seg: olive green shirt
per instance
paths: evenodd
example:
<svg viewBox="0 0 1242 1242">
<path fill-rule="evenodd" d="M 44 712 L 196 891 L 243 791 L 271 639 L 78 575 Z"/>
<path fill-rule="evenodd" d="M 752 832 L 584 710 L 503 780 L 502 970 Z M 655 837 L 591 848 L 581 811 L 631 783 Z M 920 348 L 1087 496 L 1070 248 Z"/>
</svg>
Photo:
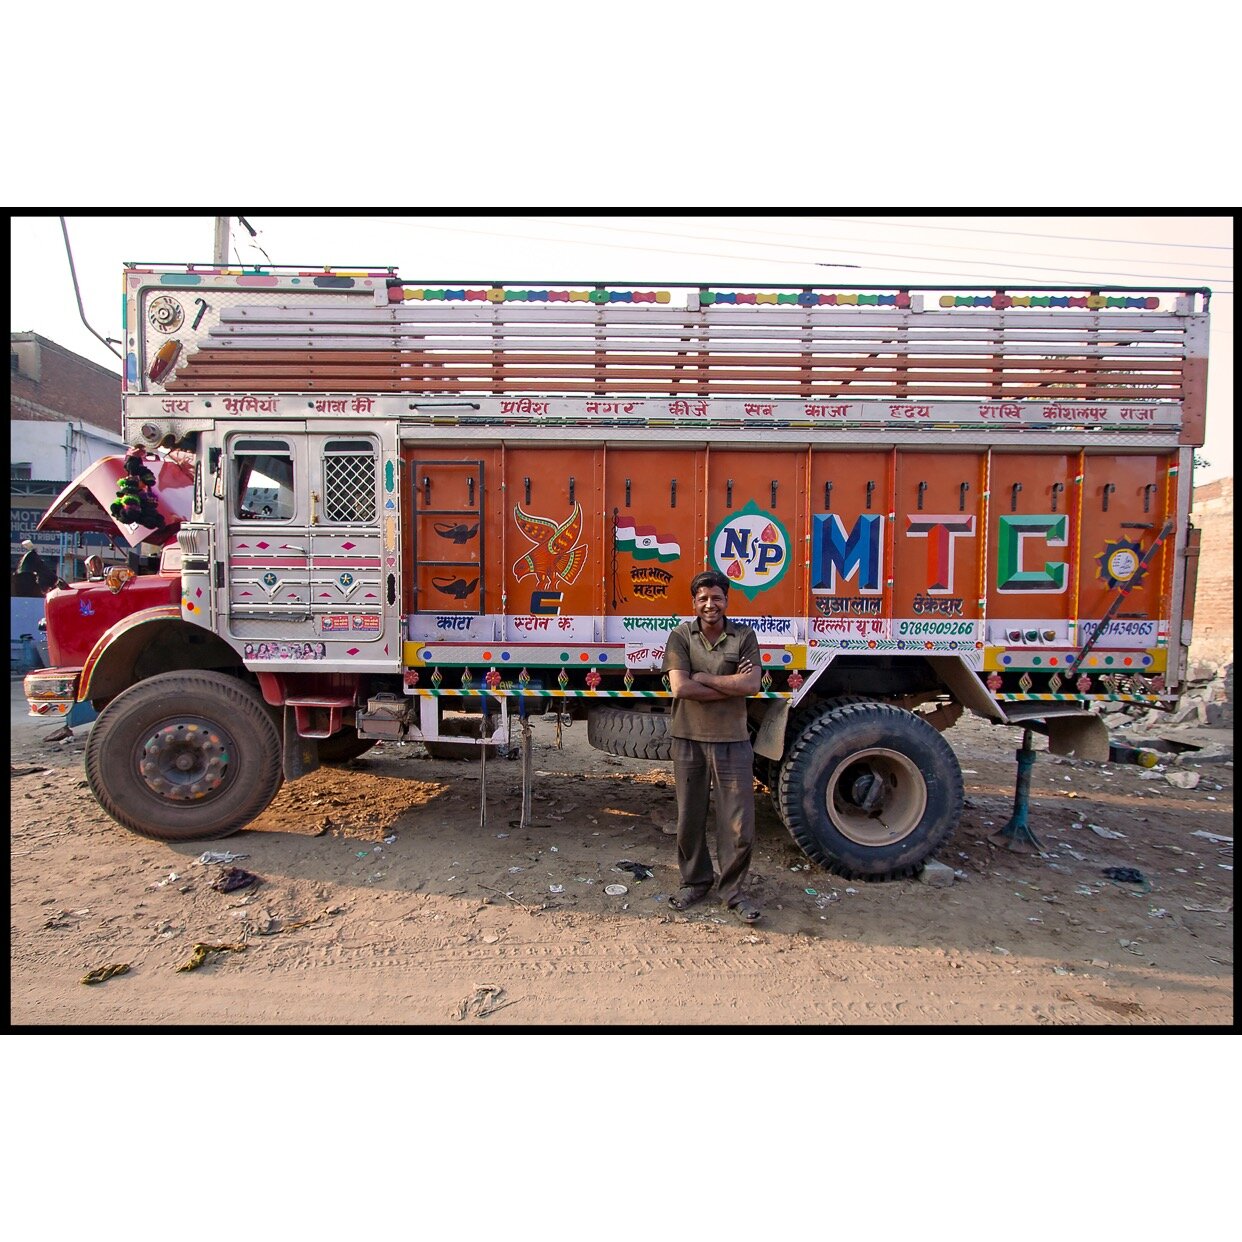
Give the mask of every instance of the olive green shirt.
<svg viewBox="0 0 1242 1242">
<path fill-rule="evenodd" d="M 754 668 L 762 667 L 757 638 L 753 630 L 726 619 L 723 633 L 713 646 L 709 646 L 701 631 L 698 617 L 679 625 L 669 634 L 662 667 L 664 672 L 679 670 L 689 675 L 702 671 L 714 675 L 729 675 L 737 672 L 740 661 L 748 655 Z M 732 696 L 718 701 L 701 701 L 677 698 L 673 702 L 670 733 L 672 737 L 705 742 L 730 742 L 747 740 L 747 698 L 742 696 Z"/>
</svg>

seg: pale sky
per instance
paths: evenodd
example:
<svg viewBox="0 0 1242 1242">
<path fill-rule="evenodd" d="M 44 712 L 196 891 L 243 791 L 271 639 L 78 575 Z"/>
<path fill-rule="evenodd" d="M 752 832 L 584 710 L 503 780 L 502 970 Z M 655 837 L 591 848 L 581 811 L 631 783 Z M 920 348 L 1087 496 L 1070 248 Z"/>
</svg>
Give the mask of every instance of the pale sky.
<svg viewBox="0 0 1242 1242">
<path fill-rule="evenodd" d="M 1195 472 L 1196 483 L 1233 475 L 1232 220 L 1229 216 L 907 215 L 585 215 L 271 216 L 257 212 L 246 217 L 259 234 L 256 240 L 233 218 L 231 262 L 346 267 L 395 267 L 404 279 L 433 281 L 624 282 L 699 281 L 727 283 L 906 285 L 983 284 L 993 286 L 1061 285 L 1076 290 L 1098 285 L 1212 287 L 1207 436 L 1201 455 L 1211 464 Z M 207 216 L 88 216 L 66 217 L 86 318 L 101 336 L 121 337 L 121 274 L 123 261 L 210 262 L 214 220 Z M 58 217 L 20 216 L 11 219 L 11 331 L 34 331 L 119 373 L 119 361 L 81 324 Z"/>
</svg>

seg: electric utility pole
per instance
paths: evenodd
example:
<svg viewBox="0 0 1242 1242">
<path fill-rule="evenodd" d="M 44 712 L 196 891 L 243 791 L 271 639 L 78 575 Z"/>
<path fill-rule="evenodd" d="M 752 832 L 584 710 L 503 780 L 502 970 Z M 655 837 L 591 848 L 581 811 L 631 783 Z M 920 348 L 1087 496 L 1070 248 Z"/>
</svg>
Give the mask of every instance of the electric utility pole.
<svg viewBox="0 0 1242 1242">
<path fill-rule="evenodd" d="M 227 266 L 228 260 L 229 232 L 229 216 L 217 216 L 215 224 L 213 262 L 218 266 Z"/>
</svg>

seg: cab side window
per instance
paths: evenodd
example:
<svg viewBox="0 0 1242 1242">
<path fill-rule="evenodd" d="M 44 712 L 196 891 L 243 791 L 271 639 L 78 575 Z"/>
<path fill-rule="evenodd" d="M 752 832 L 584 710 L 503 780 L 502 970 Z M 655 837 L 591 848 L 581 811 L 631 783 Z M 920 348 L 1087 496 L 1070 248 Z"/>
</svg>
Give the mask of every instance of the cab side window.
<svg viewBox="0 0 1242 1242">
<path fill-rule="evenodd" d="M 288 445 L 279 441 L 239 441 L 234 445 L 233 460 L 234 477 L 233 498 L 233 516 L 241 520 L 290 521 L 295 513 L 294 471 L 292 454 Z"/>
<path fill-rule="evenodd" d="M 370 440 L 329 440 L 324 444 L 323 457 L 324 497 L 323 520 L 328 523 L 355 524 L 375 524 L 377 520 L 377 453 L 375 445 Z"/>
</svg>

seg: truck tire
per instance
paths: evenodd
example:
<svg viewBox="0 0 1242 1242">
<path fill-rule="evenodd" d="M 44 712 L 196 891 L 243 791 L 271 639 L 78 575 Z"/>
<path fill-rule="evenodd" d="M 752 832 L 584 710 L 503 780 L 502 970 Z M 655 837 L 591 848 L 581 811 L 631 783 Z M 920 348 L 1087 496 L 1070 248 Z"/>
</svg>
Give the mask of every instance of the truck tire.
<svg viewBox="0 0 1242 1242">
<path fill-rule="evenodd" d="M 671 760 L 672 754 L 669 718 L 666 714 L 606 707 L 592 707 L 588 716 L 588 742 L 594 748 L 612 755 L 638 759 Z"/>
<path fill-rule="evenodd" d="M 774 761 L 756 754 L 754 761 L 754 775 L 768 791 L 779 816 L 779 806 L 777 795 L 780 768 L 798 737 L 818 716 L 845 704 L 869 702 L 865 697 L 854 695 L 840 695 L 827 700 L 811 699 L 805 700 L 790 712 L 786 725 L 782 759 Z"/>
<path fill-rule="evenodd" d="M 343 764 L 361 755 L 373 747 L 378 739 L 367 739 L 359 738 L 355 727 L 347 725 L 336 733 L 327 738 L 322 738 L 317 742 L 320 762 L 330 766 Z"/>
<path fill-rule="evenodd" d="M 910 875 L 950 837 L 959 822 L 963 801 L 962 775 L 955 754 L 936 729 L 908 711 L 877 702 L 857 702 L 832 707 L 801 731 L 782 766 L 776 792 L 777 811 L 796 842 L 811 860 L 847 878 L 892 879 Z"/>
<path fill-rule="evenodd" d="M 118 695 L 103 709 L 88 738 L 85 759 L 88 784 L 101 806 L 116 822 L 145 837 L 174 842 L 218 839 L 234 833 L 256 818 L 273 800 L 282 782 L 282 747 L 279 732 L 259 695 L 237 679 L 218 672 L 169 672 L 149 678 Z"/>
</svg>

